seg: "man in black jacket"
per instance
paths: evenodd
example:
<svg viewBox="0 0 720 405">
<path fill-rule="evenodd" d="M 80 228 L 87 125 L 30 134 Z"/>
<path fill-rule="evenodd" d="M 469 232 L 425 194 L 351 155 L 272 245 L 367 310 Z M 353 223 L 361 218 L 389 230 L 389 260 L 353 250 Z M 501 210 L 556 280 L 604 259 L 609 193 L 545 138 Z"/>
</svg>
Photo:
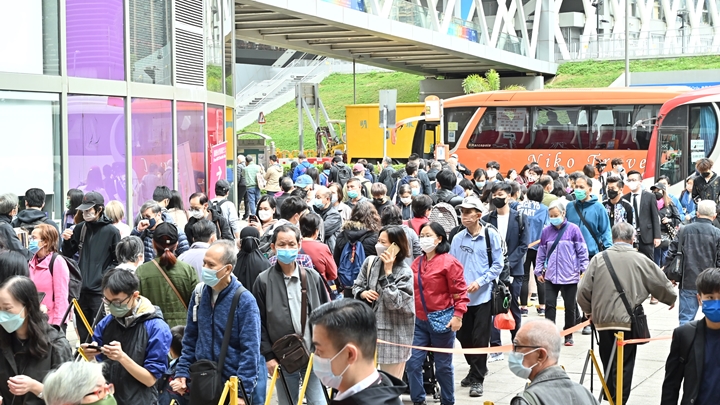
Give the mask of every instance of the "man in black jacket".
<svg viewBox="0 0 720 405">
<path fill-rule="evenodd" d="M 400 395 L 406 390 L 406 384 L 385 372 L 377 370 L 374 363 L 376 347 L 377 331 L 375 315 L 369 306 L 357 300 L 348 300 L 344 299 L 330 302 L 321 306 L 313 311 L 309 319 L 313 327 L 313 343 L 315 347 L 314 365 L 313 370 L 318 379 L 325 385 L 339 391 L 330 403 L 332 405 L 402 405 Z"/>
<path fill-rule="evenodd" d="M 669 354 L 666 361 L 665 376 L 662 388 L 661 405 L 677 405 L 682 384 L 683 394 L 680 405 L 697 405 L 716 404 L 720 395 L 720 364 L 717 360 L 720 355 L 720 268 L 708 268 L 698 275 L 696 286 L 698 293 L 696 299 L 701 304 L 705 317 L 682 325 L 674 330 Z"/>
<path fill-rule="evenodd" d="M 0 196 L 0 249 L 4 249 L 16 251 L 22 253 L 29 261 L 32 257 L 32 255 L 22 244 L 11 224 L 12 222 L 12 217 L 17 214 L 18 204 L 18 198 L 15 194 L 7 193 Z"/>
<path fill-rule="evenodd" d="M 203 193 L 195 193 L 190 196 L 190 213 L 191 217 L 185 227 L 184 231 L 189 244 L 194 243 L 194 239 L 192 227 L 198 221 L 202 219 L 208 219 L 216 225 L 216 233 L 217 239 L 224 239 L 234 241 L 234 236 L 226 219 L 221 213 L 209 207 L 209 201 L 207 196 Z"/>
<path fill-rule="evenodd" d="M 25 203 L 25 210 L 19 212 L 11 225 L 15 228 L 22 227 L 31 233 L 35 225 L 43 224 L 47 224 L 52 226 L 59 230 L 57 223 L 51 220 L 46 212 L 42 211 L 45 204 L 46 193 L 42 189 L 36 188 L 32 188 L 27 190 L 24 197 Z"/>
<path fill-rule="evenodd" d="M 716 215 L 716 205 L 714 201 L 708 200 L 703 200 L 698 203 L 697 216 L 694 222 L 683 227 L 675 240 L 671 242 L 665 264 L 669 264 L 677 254 L 680 249 L 679 245 L 682 241 L 682 252 L 683 256 L 682 265 L 682 277 L 679 288 L 679 322 L 681 326 L 695 319 L 699 304 L 696 299 L 697 293 L 695 289 L 696 279 L 700 272 L 708 268 L 720 267 L 720 230 L 711 225 Z"/>
<path fill-rule="evenodd" d="M 642 176 L 640 172 L 633 170 L 628 173 L 627 184 L 631 192 L 622 197 L 632 205 L 635 216 L 634 224 L 637 232 L 638 251 L 650 259 L 654 261 L 654 248 L 660 245 L 661 239 L 661 227 L 655 194 L 642 190 Z"/>
<path fill-rule="evenodd" d="M 107 217 L 104 212 L 104 197 L 98 192 L 89 192 L 83 196 L 82 204 L 76 208 L 82 212 L 84 221 L 71 229 L 66 229 L 63 233 L 62 254 L 66 257 L 71 258 L 80 251 L 79 264 L 80 271 L 82 278 L 82 287 L 79 302 L 81 308 L 91 325 L 101 306 L 103 295 L 102 296 L 101 281 L 106 271 L 116 264 L 115 248 L 120 239 L 120 235 L 118 230 Z M 84 343 L 89 333 L 85 328 L 84 323 L 79 322 L 78 327 L 80 341 Z"/>
<path fill-rule="evenodd" d="M 395 170 L 392 166 L 392 159 L 388 157 L 384 157 L 382 161 L 382 167 L 383 167 L 378 179 L 378 182 L 385 184 L 387 190 L 392 191 L 395 185 L 396 181 L 394 181 L 393 176 Z"/>
<path fill-rule="evenodd" d="M 457 183 L 457 178 L 455 174 L 447 168 L 438 173 L 436 178 L 437 184 L 437 192 L 431 195 L 434 204 L 441 202 L 448 203 L 454 207 L 462 203 L 463 199 L 462 197 L 456 195 L 453 191 L 453 189 Z"/>
</svg>

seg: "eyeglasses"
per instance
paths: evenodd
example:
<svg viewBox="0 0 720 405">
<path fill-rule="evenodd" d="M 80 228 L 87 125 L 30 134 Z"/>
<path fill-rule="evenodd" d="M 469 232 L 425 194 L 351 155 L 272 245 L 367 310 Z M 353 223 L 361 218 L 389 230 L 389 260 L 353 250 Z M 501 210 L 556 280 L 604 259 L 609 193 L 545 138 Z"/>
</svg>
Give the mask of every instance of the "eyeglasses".
<svg viewBox="0 0 720 405">
<path fill-rule="evenodd" d="M 463 251 L 470 254 L 474 254 L 474 249 L 468 246 L 461 245 L 460 248 Z"/>
<path fill-rule="evenodd" d="M 122 305 L 124 302 L 129 301 L 129 299 L 133 296 L 131 295 L 127 297 L 127 298 L 120 301 L 116 300 L 111 301 L 107 299 L 107 298 L 103 296 L 102 299 L 103 303 L 110 305 L 111 304 L 118 306 Z"/>
<path fill-rule="evenodd" d="M 517 352 L 519 348 L 520 349 L 526 348 L 527 349 L 538 349 L 543 348 L 539 346 L 525 345 L 520 345 L 516 342 L 518 341 L 513 341 L 513 352 Z"/>
<path fill-rule="evenodd" d="M 83 397 L 86 397 L 94 395 L 98 397 L 103 397 L 103 398 L 109 394 L 111 395 L 114 394 L 114 384 L 110 383 L 111 384 L 106 384 L 101 387 L 98 388 L 93 392 L 87 394 Z"/>
</svg>

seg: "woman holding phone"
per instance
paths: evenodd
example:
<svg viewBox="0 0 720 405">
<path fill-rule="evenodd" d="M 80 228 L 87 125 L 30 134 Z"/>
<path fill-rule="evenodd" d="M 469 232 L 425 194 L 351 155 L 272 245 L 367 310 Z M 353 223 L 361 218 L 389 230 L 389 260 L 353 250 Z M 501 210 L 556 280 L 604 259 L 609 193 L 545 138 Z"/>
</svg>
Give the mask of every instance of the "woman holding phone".
<svg viewBox="0 0 720 405">
<path fill-rule="evenodd" d="M 353 296 L 365 302 L 372 307 L 376 315 L 378 339 L 410 346 L 413 339 L 415 316 L 413 277 L 412 270 L 404 260 L 410 253 L 410 247 L 404 230 L 399 226 L 387 226 L 381 229 L 376 246 L 377 256 L 368 256 L 364 262 L 352 289 Z M 403 375 L 406 361 L 410 358 L 411 348 L 380 344 L 378 348 L 377 362 L 382 370 L 400 379 Z"/>
</svg>

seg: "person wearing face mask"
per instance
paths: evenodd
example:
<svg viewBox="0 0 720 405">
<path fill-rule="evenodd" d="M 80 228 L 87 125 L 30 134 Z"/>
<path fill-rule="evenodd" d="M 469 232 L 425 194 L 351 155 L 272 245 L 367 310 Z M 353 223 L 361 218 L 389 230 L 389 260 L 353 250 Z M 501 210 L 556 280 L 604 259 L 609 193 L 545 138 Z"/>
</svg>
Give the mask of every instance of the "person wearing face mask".
<svg viewBox="0 0 720 405">
<path fill-rule="evenodd" d="M 701 307 L 705 318 L 685 323 L 674 330 L 665 369 L 665 376 L 662 387 L 661 405 L 677 405 L 680 398 L 681 385 L 683 393 L 680 404 L 695 404 L 699 405 L 714 404 L 720 396 L 720 365 L 717 361 L 720 344 L 720 268 L 708 268 L 699 274 L 696 281 L 697 296 L 696 300 Z"/>
<path fill-rule="evenodd" d="M 300 217 L 299 226 L 303 239 L 303 247 L 301 252 L 309 256 L 313 264 L 313 266 L 323 278 L 326 284 L 330 284 L 334 285 L 334 282 L 337 278 L 337 266 L 334 261 L 332 253 L 327 245 L 318 240 L 319 233 L 323 222 L 319 215 L 313 213 L 309 213 Z"/>
<path fill-rule="evenodd" d="M 300 230 L 290 225 L 282 225 L 273 233 L 272 248 L 276 253 L 277 263 L 260 274 L 253 287 L 253 294 L 257 299 L 262 326 L 260 354 L 265 357 L 267 373 L 272 374 L 281 361 L 273 350 L 273 343 L 287 335 L 298 334 L 302 335 L 305 348 L 309 353 L 312 348 L 312 329 L 303 313 L 308 313 L 330 300 L 320 274 L 316 271 L 298 264 L 297 255 L 302 246 Z M 285 382 L 290 389 L 290 394 L 292 398 L 288 398 L 281 380 L 277 380 L 276 389 L 279 405 L 288 405 L 297 403 L 299 394 L 300 379 L 306 376 L 307 364 L 295 373 L 287 373 L 281 368 Z M 311 373 L 306 388 L 307 405 L 318 405 L 325 404 L 325 398 L 318 378 Z M 303 309 L 303 301 L 307 307 Z"/>
<path fill-rule="evenodd" d="M 0 245 L 6 249 L 16 251 L 24 255 L 29 260 L 34 254 L 24 247 L 12 226 L 13 217 L 17 215 L 18 209 L 18 198 L 15 194 L 7 193 L 0 196 Z"/>
<path fill-rule="evenodd" d="M 697 206 L 695 202 L 692 198 L 692 192 L 694 181 L 694 177 L 690 177 L 686 179 L 685 187 L 681 193 L 678 200 L 679 202 L 679 207 L 682 207 L 683 220 L 685 224 L 691 223 L 695 219 L 696 215 L 696 210 Z"/>
<path fill-rule="evenodd" d="M 374 183 L 371 188 L 372 199 L 372 203 L 378 213 L 381 213 L 384 208 L 393 205 L 393 204 L 387 196 L 387 189 L 385 185 L 381 183 Z"/>
<path fill-rule="evenodd" d="M 530 282 L 531 268 L 537 268 L 536 261 L 538 250 L 538 245 L 532 243 L 540 240 L 542 231 L 549 223 L 549 217 L 548 208 L 542 204 L 543 193 L 543 189 L 541 185 L 535 184 L 528 189 L 526 201 L 521 202 L 518 206 L 517 211 L 523 215 L 526 219 L 528 231 L 528 239 L 530 242 L 527 252 L 523 267 L 523 282 L 520 294 L 520 310 L 523 317 L 528 316 L 528 295 L 530 288 Z M 537 309 L 537 313 L 540 317 L 545 315 L 545 290 L 543 285 L 537 282 L 536 276 L 537 294 L 538 304 Z"/>
<path fill-rule="evenodd" d="M 323 242 L 329 247 L 330 251 L 334 251 L 335 243 L 343 222 L 340 214 L 332 203 L 332 193 L 329 188 L 320 186 L 316 191 L 316 198 L 312 205 L 313 211 L 322 217 L 323 229 Z M 375 187 L 382 184 L 377 183 L 373 185 L 373 194 L 375 191 Z M 380 188 L 383 192 L 384 193 L 388 190 Z"/>
<path fill-rule="evenodd" d="M 242 383 L 253 405 L 262 405 L 265 399 L 267 381 L 263 359 L 261 355 L 261 337 L 260 315 L 256 298 L 233 274 L 238 252 L 235 243 L 227 240 L 219 240 L 214 242 L 205 254 L 202 281 L 195 289 L 190 301 L 181 356 L 177 363 L 175 377 L 170 383 L 172 390 L 181 394 L 186 393 L 191 365 L 202 360 L 218 361 L 235 294 L 240 294 L 236 309 L 232 316 L 232 326 L 229 343 L 221 374 L 222 381 L 226 381 L 232 376 L 237 376 Z M 250 405 L 241 400 L 239 405 Z"/>
<path fill-rule="evenodd" d="M 77 207 L 82 204 L 82 199 L 84 194 L 81 190 L 77 189 L 71 189 L 67 192 L 65 204 L 65 209 L 63 217 L 64 218 L 62 230 L 68 229 L 76 225 L 75 219 L 77 212 Z"/>
<path fill-rule="evenodd" d="M 376 369 L 374 362 L 377 345 L 377 325 L 376 318 L 370 307 L 356 300 L 337 300 L 323 305 L 313 311 L 308 320 L 313 327 L 313 343 L 315 347 L 314 368 L 314 375 L 326 386 L 338 391 L 329 405 L 403 405 L 400 397 L 407 387 L 402 381 L 385 372 Z"/>
<path fill-rule="evenodd" d="M 145 247 L 144 262 L 149 262 L 158 256 L 158 254 L 153 244 L 154 233 L 159 226 L 164 223 L 171 223 L 165 221 L 162 212 L 162 208 L 160 204 L 152 200 L 144 203 L 140 209 L 142 219 L 137 223 L 136 227 L 132 230 L 131 235 L 140 237 L 143 241 Z M 174 253 L 180 255 L 189 250 L 190 246 L 186 234 L 182 231 L 178 229 L 178 245 Z"/>
<path fill-rule="evenodd" d="M 101 307 L 103 295 L 102 296 L 101 282 L 104 274 L 116 262 L 115 247 L 121 238 L 118 230 L 107 217 L 104 212 L 104 199 L 102 195 L 96 192 L 89 192 L 83 196 L 83 203 L 77 209 L 82 212 L 84 221 L 72 229 L 67 229 L 63 232 L 62 253 L 65 257 L 71 258 L 79 253 L 78 263 L 82 278 L 82 287 L 79 302 L 81 309 L 88 318 L 92 319 Z M 85 342 L 89 334 L 82 322 L 78 324 L 79 338 L 81 342 Z"/>
<path fill-rule="evenodd" d="M 610 356 L 616 346 L 615 341 L 617 332 L 624 331 L 626 340 L 637 336 L 637 331 L 633 331 L 630 312 L 642 304 L 650 293 L 672 309 L 678 296 L 672 285 L 660 268 L 649 259 L 632 247 L 635 231 L 633 226 L 627 223 L 616 223 L 612 229 L 613 246 L 590 260 L 587 271 L 578 284 L 578 304 L 594 325 L 599 337 L 599 353 L 605 370 L 613 363 L 612 371 L 605 378 L 614 403 L 616 390 L 617 373 L 616 360 Z M 623 403 L 629 400 L 638 345 L 628 345 L 624 347 L 623 370 Z M 625 294 L 620 293 L 614 279 L 615 277 Z"/>
<path fill-rule="evenodd" d="M 486 171 L 488 182 L 504 181 L 504 179 L 500 173 L 500 164 L 496 161 L 490 161 L 486 163 Z"/>
<path fill-rule="evenodd" d="M 459 261 L 449 254 L 450 247 L 445 230 L 439 223 L 431 222 L 423 225 L 420 231 L 420 244 L 424 254 L 413 261 L 412 268 L 414 277 L 415 321 L 412 345 L 422 347 L 450 348 L 454 346 L 456 332 L 460 329 L 469 300 L 462 266 Z M 412 401 L 414 405 L 426 405 L 422 375 L 422 367 L 428 352 L 414 348 L 406 366 Z M 441 387 L 441 404 L 454 404 L 454 369 L 452 363 L 452 354 L 434 353 L 435 374 Z M 435 312 L 443 312 L 442 317 Z M 434 320 L 431 324 L 430 317 Z"/>
<path fill-rule="evenodd" d="M 216 229 L 214 224 L 208 220 L 200 220 L 193 225 L 193 231 L 196 242 L 193 243 L 189 250 L 178 256 L 178 260 L 191 266 L 194 268 L 199 278 L 202 278 L 202 271 L 204 255 L 212 243 L 216 242 Z M 243 229 L 252 228 L 253 227 L 247 227 Z"/>
<path fill-rule="evenodd" d="M 494 182 L 492 189 L 492 203 L 496 210 L 483 217 L 483 221 L 488 223 L 495 227 L 506 244 L 507 248 L 507 260 L 509 267 L 510 275 L 513 279 L 510 288 L 512 296 L 510 308 L 517 327 L 511 331 L 511 336 L 514 337 L 520 327 L 522 319 L 519 304 L 519 298 L 521 293 L 524 273 L 523 265 L 530 241 L 528 229 L 524 215 L 509 207 L 509 198 L 512 193 L 512 187 L 506 182 Z M 502 346 L 500 332 L 492 325 L 491 346 Z M 490 354 L 490 361 L 503 359 L 502 353 Z"/>
<path fill-rule="evenodd" d="M 64 327 L 66 322 L 63 318 L 69 304 L 69 271 L 67 263 L 58 250 L 59 235 L 55 227 L 45 224 L 39 224 L 33 229 L 31 237 L 38 245 L 37 251 L 29 263 L 29 273 L 39 292 L 46 293 L 41 303 L 47 308 L 48 322 L 59 327 Z"/>
<path fill-rule="evenodd" d="M 363 188 L 365 188 L 362 181 L 356 177 L 354 177 L 349 179 L 346 183 L 345 187 L 346 191 L 347 199 L 345 203 L 348 207 L 353 208 L 360 203 L 368 200 L 363 194 Z M 370 182 L 365 181 L 366 184 Z M 369 192 L 369 185 L 367 188 Z"/>
<path fill-rule="evenodd" d="M 340 215 L 343 222 L 348 221 L 350 218 L 352 209 L 342 201 L 343 191 L 343 186 L 339 183 L 333 183 L 328 186 L 331 193 L 331 206 L 337 210 Z"/>
<path fill-rule="evenodd" d="M 635 217 L 633 208 L 629 201 L 621 197 L 624 186 L 624 181 L 619 177 L 611 176 L 606 179 L 606 192 L 607 198 L 603 203 L 604 206 L 609 217 L 611 228 L 616 223 L 624 222 L 629 223 L 634 226 Z"/>
<path fill-rule="evenodd" d="M 246 227 L 241 231 L 239 243 L 240 247 L 233 273 L 242 284 L 250 286 L 254 285 L 255 281 L 261 272 L 271 266 L 267 258 L 263 256 L 259 249 L 259 239 L 260 235 L 257 229 L 252 227 Z"/>
<path fill-rule="evenodd" d="M 194 193 L 189 197 L 190 207 L 190 212 L 191 217 L 185 227 L 184 232 L 189 243 L 194 243 L 195 239 L 192 229 L 193 225 L 198 221 L 202 219 L 208 219 L 216 225 L 216 236 L 218 240 L 223 239 L 234 241 L 234 237 L 227 221 L 223 214 L 215 209 L 209 206 L 209 201 L 207 196 L 203 193 Z M 254 205 L 255 200 L 251 201 Z"/>
<path fill-rule="evenodd" d="M 411 205 L 413 200 L 410 186 L 406 184 L 399 186 L 398 192 L 398 196 L 399 200 L 396 205 L 401 210 L 403 220 L 409 220 L 412 216 L 412 209 Z"/>
<path fill-rule="evenodd" d="M 720 197 L 720 177 L 713 170 L 714 162 L 707 158 L 702 158 L 695 163 L 696 171 L 699 175 L 695 179 L 692 191 L 692 199 L 696 202 L 700 200 L 711 200 L 717 202 Z"/>
<path fill-rule="evenodd" d="M 104 363 L 83 362 L 64 362 L 60 367 L 48 374 L 44 381 L 44 397 L 46 405 L 118 405 L 114 395 L 114 385 L 107 383 L 103 375 Z"/>
<path fill-rule="evenodd" d="M 44 387 L 42 382 L 48 373 L 63 363 L 72 359 L 72 350 L 66 338 L 48 323 L 45 316 L 41 311 L 34 282 L 25 276 L 15 276 L 3 281 L 0 285 L 0 350 L 4 355 L 0 357 L 0 397 L 4 398 L 6 404 L 44 405 L 43 396 Z"/>
<path fill-rule="evenodd" d="M 473 184 L 473 194 L 479 197 L 482 196 L 486 189 L 492 184 L 487 181 L 488 177 L 486 172 L 484 169 L 478 168 L 473 173 L 472 186 Z"/>
<path fill-rule="evenodd" d="M 597 401 L 588 389 L 570 379 L 566 372 L 558 363 L 562 345 L 562 339 L 555 325 L 547 320 L 533 320 L 524 324 L 517 334 L 513 342 L 513 350 L 509 355 L 509 369 L 514 375 L 530 382 L 523 392 L 514 397 L 510 402 L 511 405 L 547 404 L 580 405 L 598 405 Z"/>
<path fill-rule="evenodd" d="M 609 224 L 609 217 L 604 207 L 598 200 L 597 196 L 592 193 L 591 179 L 584 175 L 579 174 L 574 183 L 575 187 L 574 192 L 575 200 L 567 204 L 566 208 L 568 221 L 580 227 L 588 249 L 588 253 L 591 258 L 600 252 L 612 246 L 611 235 L 611 228 Z"/>
<path fill-rule="evenodd" d="M 404 259 L 409 256 L 410 248 L 405 232 L 400 226 L 392 225 L 385 227 L 380 231 L 375 248 L 377 255 L 367 255 L 352 288 L 352 294 L 355 299 L 361 300 L 371 306 L 377 317 L 379 339 L 404 345 L 412 344 L 415 315 L 415 308 L 413 296 L 413 271 Z M 411 352 L 410 348 L 392 345 L 381 345 L 378 349 L 377 361 L 380 369 L 397 378 L 402 378 L 406 361 L 410 358 Z M 392 245 L 397 248 L 395 252 L 387 249 Z"/>
<path fill-rule="evenodd" d="M 661 244 L 654 249 L 654 260 L 656 264 L 661 265 L 663 264 L 670 242 L 676 238 L 677 234 L 677 227 L 682 223 L 678 209 L 669 197 L 667 192 L 666 187 L 663 183 L 658 183 L 651 187 L 651 191 L 654 195 L 660 219 L 662 240 Z M 656 300 L 650 303 L 656 304 Z"/>
<path fill-rule="evenodd" d="M 654 250 L 661 244 L 661 224 L 659 218 L 659 210 L 655 194 L 642 190 L 642 174 L 635 170 L 631 170 L 628 174 L 626 186 L 630 189 L 630 193 L 624 195 L 623 199 L 630 202 L 633 208 L 634 216 L 633 224 L 638 232 L 637 238 L 638 250 L 651 260 L 654 260 Z"/>
<path fill-rule="evenodd" d="M 167 357 L 172 339 L 169 327 L 163 318 L 162 311 L 139 293 L 139 280 L 135 274 L 121 269 L 110 269 L 102 279 L 103 300 L 109 307 L 110 313 L 96 324 L 91 344 L 82 343 L 81 347 L 88 358 L 95 357 L 97 361 L 107 363 L 107 375 L 111 377 L 108 382 L 114 385 L 116 389 L 114 395 L 118 405 L 128 405 L 140 403 L 155 403 L 158 395 L 154 385 L 167 369 Z"/>
<path fill-rule="evenodd" d="M 555 323 L 558 295 L 562 294 L 564 305 L 565 322 L 564 329 L 568 329 L 574 326 L 577 318 L 576 307 L 577 285 L 581 276 L 587 268 L 589 259 L 586 245 L 582 234 L 578 226 L 567 221 L 565 217 L 566 209 L 561 201 L 552 202 L 549 212 L 550 223 L 542 232 L 538 249 L 535 272 L 538 282 L 542 284 L 545 290 L 546 304 L 545 318 Z M 565 340 L 565 346 L 574 346 L 573 335 L 566 335 Z"/>
</svg>

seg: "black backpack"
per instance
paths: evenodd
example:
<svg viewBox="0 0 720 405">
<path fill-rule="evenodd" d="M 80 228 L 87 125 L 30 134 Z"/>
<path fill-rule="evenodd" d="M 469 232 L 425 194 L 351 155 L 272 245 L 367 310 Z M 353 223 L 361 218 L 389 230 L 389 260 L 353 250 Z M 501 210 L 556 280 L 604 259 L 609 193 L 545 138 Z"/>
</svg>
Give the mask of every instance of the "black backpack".
<svg viewBox="0 0 720 405">
<path fill-rule="evenodd" d="M 348 165 L 342 164 L 338 164 L 337 167 L 337 182 L 341 184 L 344 187 L 347 181 L 352 177 L 352 173 Z"/>
<path fill-rule="evenodd" d="M 74 298 L 79 300 L 82 284 L 82 278 L 78 264 L 74 259 L 62 256 L 67 264 L 69 272 L 68 301 L 71 303 Z M 53 267 L 54 263 L 58 256 L 58 253 L 53 253 L 49 266 L 49 271 L 52 277 L 53 275 Z"/>
<path fill-rule="evenodd" d="M 33 231 L 35 227 L 41 224 L 45 224 L 45 222 L 43 219 L 39 219 L 29 223 L 21 223 L 19 227 L 28 233 L 28 235 L 32 234 Z"/>
</svg>

